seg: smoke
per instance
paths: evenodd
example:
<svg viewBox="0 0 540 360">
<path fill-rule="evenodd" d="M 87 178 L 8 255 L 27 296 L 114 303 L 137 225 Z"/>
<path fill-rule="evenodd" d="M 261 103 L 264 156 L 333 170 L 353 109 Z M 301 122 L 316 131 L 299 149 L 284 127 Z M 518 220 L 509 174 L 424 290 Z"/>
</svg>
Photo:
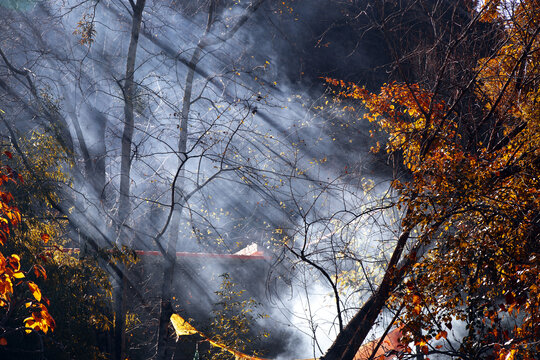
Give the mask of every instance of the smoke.
<svg viewBox="0 0 540 360">
<path fill-rule="evenodd" d="M 391 237 L 391 230 L 380 230 L 382 215 L 361 216 L 378 198 L 372 194 L 384 193 L 387 168 L 379 165 L 386 160 L 370 155 L 369 125 L 356 121 L 358 114 L 345 113 L 326 95 L 321 75 L 374 85 L 383 71 L 370 71 L 387 60 L 365 31 L 363 21 L 351 21 L 355 7 L 330 1 L 292 1 L 291 8 L 268 1 L 231 39 L 205 49 L 196 69 L 189 120 L 188 158 L 180 175 L 184 194 L 191 194 L 184 208 L 177 251 L 217 253 L 232 253 L 255 241 L 273 258 L 268 264 L 182 261 L 175 285 L 178 296 L 176 305 L 191 316 L 203 318 L 215 300 L 218 274 L 229 272 L 272 316 L 259 326 L 271 325 L 273 355 L 296 356 L 319 355 L 328 347 L 336 333 L 336 311 L 331 288 L 323 276 L 275 244 L 290 244 L 293 251 L 304 245 L 311 258 L 321 264 L 335 277 L 346 271 L 356 270 L 354 255 L 363 253 L 372 257 L 374 262 L 383 262 L 383 240 Z M 0 43 L 11 62 L 32 71 L 32 79 L 42 96 L 47 95 L 58 107 L 59 116 L 66 121 L 77 159 L 82 159 L 86 148 L 90 162 L 77 161 L 72 172 L 73 214 L 86 238 L 94 238 L 99 246 L 109 246 L 118 241 L 115 225 L 119 189 L 120 151 L 124 123 L 122 87 L 132 18 L 123 4 L 113 0 L 96 2 L 38 2 L 29 7 L 15 9 L 2 3 L 2 17 L 10 20 L 1 25 L 4 36 Z M 171 202 L 171 184 L 178 169 L 179 121 L 191 56 L 206 28 L 205 2 L 149 1 L 144 12 L 135 75 L 138 86 L 135 104 L 136 120 L 132 151 L 130 231 L 137 249 L 156 250 L 155 237 L 165 224 Z M 1 63 L 0 70 L 5 83 L 1 96 L 20 132 L 47 123 L 30 91 Z M 222 36 L 246 8 L 232 3 L 219 9 L 212 39 Z M 160 282 L 159 266 L 153 261 L 144 261 L 140 276 L 141 281 Z M 77 30 L 91 22 L 95 32 L 94 41 L 83 45 Z M 277 278 L 270 278 L 271 289 L 263 288 L 270 269 Z M 342 291 L 349 302 L 362 298 Z M 341 260 L 336 258 L 336 249 L 344 249 Z M 14 110 L 23 105 L 25 116 Z M 369 179 L 374 179 L 380 186 L 369 185 Z M 24 116 L 32 120 L 21 122 L 17 120 Z M 354 310 L 345 311 L 345 321 Z M 292 334 L 304 334 L 301 340 Z"/>
</svg>

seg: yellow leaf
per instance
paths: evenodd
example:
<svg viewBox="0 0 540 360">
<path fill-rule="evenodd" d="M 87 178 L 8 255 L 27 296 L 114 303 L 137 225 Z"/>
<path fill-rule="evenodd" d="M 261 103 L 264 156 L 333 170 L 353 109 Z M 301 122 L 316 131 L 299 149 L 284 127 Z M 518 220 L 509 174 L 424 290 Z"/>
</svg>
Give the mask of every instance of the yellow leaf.
<svg viewBox="0 0 540 360">
<path fill-rule="evenodd" d="M 28 317 L 23 321 L 26 327 L 31 328 L 35 328 L 35 319 L 32 317 Z M 26 334 L 27 333 L 31 333 L 33 331 L 30 329 L 25 329 Z"/>
<path fill-rule="evenodd" d="M 41 301 L 41 296 L 42 298 L 41 292 L 39 288 L 36 284 L 32 282 L 28 282 L 28 286 L 34 297 L 37 301 Z"/>
<path fill-rule="evenodd" d="M 177 336 L 192 335 L 196 334 L 199 332 L 181 317 L 177 314 L 173 314 L 170 319 L 172 323 L 175 330 Z"/>
<path fill-rule="evenodd" d="M 13 272 L 13 277 L 19 279 L 23 278 L 26 276 L 21 272 L 15 272 L 14 274 Z"/>
<path fill-rule="evenodd" d="M 514 360 L 515 356 L 515 353 L 518 351 L 515 349 L 513 349 L 506 355 L 505 360 Z"/>
</svg>

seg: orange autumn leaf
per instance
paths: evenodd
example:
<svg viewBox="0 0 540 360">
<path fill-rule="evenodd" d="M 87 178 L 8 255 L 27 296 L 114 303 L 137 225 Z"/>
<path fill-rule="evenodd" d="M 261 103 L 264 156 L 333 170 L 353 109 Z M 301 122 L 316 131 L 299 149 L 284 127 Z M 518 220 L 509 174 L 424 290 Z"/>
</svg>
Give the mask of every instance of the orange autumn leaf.
<svg viewBox="0 0 540 360">
<path fill-rule="evenodd" d="M 538 282 L 538 231 L 540 207 L 538 192 L 540 185 L 540 60 L 540 0 L 509 2 L 487 0 L 479 3 L 474 21 L 493 22 L 494 33 L 501 42 L 468 65 L 475 75 L 454 79 L 449 71 L 435 83 L 426 79 L 417 84 L 408 82 L 384 84 L 378 92 L 373 93 L 363 87 L 331 79 L 324 79 L 332 86 L 337 97 L 364 106 L 363 118 L 371 122 L 387 135 L 386 145 L 380 146 L 399 160 L 398 177 L 391 184 L 399 195 L 395 205 L 400 210 L 406 209 L 403 226 L 414 227 L 419 244 L 428 249 L 422 256 L 408 256 L 414 262 L 407 277 L 415 282 L 397 290 L 392 303 L 405 305 L 399 321 L 407 326 L 404 331 L 409 338 L 416 341 L 426 332 L 434 335 L 424 338 L 426 342 L 448 338 L 447 331 L 433 331 L 444 325 L 450 332 L 454 319 L 465 322 L 474 329 L 473 321 L 480 320 L 477 332 L 466 335 L 462 341 L 464 352 L 474 351 L 476 346 L 494 349 L 493 357 L 501 360 L 538 359 L 539 347 L 530 340 L 538 338 L 540 300 Z M 502 331 L 500 322 L 502 318 L 515 320 L 516 326 Z M 471 91 L 471 97 L 451 95 L 456 89 Z M 429 344 L 419 346 L 421 352 L 427 353 Z M 451 91 L 445 87 L 447 82 L 455 86 Z"/>
<path fill-rule="evenodd" d="M 446 331 L 442 331 L 440 332 L 436 335 L 435 339 L 438 340 L 442 338 L 446 339 L 448 334 L 447 333 Z"/>
<path fill-rule="evenodd" d="M 46 233 L 42 233 L 41 235 L 41 239 L 45 242 L 43 243 L 47 243 L 50 239 L 50 235 L 49 235 Z"/>
<path fill-rule="evenodd" d="M 21 259 L 19 255 L 15 254 L 5 257 L 0 251 L 0 310 L 15 308 L 22 304 L 17 299 L 14 293 L 17 291 L 18 285 L 26 283 L 35 300 L 28 301 L 24 304 L 26 309 L 31 312 L 31 316 L 26 318 L 23 322 L 27 328 L 26 333 L 32 332 L 32 329 L 46 333 L 53 330 L 55 326 L 54 320 L 48 312 L 47 307 L 43 304 L 39 303 L 42 299 L 49 305 L 48 299 L 42 297 L 41 291 L 37 285 L 30 281 L 26 281 L 25 273 L 21 271 Z M 22 220 L 21 214 L 19 210 L 16 206 L 11 204 L 14 199 L 13 195 L 9 192 L 0 190 L 0 245 L 4 245 L 13 230 Z M 22 176 L 8 166 L 0 164 L 0 186 L 6 183 L 13 182 L 13 183 L 22 182 Z M 36 264 L 33 268 L 37 278 L 40 276 L 46 278 L 46 272 L 42 265 Z M 7 346 L 7 341 L 3 336 L 0 340 L 0 346 Z M 49 240 L 49 235 L 45 233 L 40 236 L 45 242 Z M 7 151 L 3 153 L 10 158 L 13 156 Z M 7 328 L 3 328 L 4 332 Z"/>
<path fill-rule="evenodd" d="M 28 282 L 28 286 L 32 294 L 37 301 L 41 301 L 42 296 L 41 292 L 39 288 L 36 284 L 32 282 Z"/>
<path fill-rule="evenodd" d="M 14 272 L 18 272 L 20 269 L 20 258 L 18 255 L 14 254 L 11 255 L 11 256 L 7 258 L 7 262 Z"/>
<path fill-rule="evenodd" d="M 47 279 L 46 271 L 45 271 L 44 267 L 38 264 L 36 264 L 33 269 L 36 276 L 37 277 L 41 276 L 45 279 Z"/>
</svg>

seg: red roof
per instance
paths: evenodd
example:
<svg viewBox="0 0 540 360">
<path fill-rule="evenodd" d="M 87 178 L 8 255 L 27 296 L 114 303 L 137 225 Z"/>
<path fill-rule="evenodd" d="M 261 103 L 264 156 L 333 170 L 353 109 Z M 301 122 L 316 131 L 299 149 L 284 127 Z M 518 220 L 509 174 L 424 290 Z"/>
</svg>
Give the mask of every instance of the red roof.
<svg viewBox="0 0 540 360">
<path fill-rule="evenodd" d="M 396 355 L 406 347 L 398 341 L 402 336 L 400 329 L 396 329 L 387 334 L 377 351 L 372 358 L 374 360 L 386 360 L 393 359 Z M 380 340 L 380 338 L 370 342 L 360 347 L 355 356 L 352 360 L 367 360 L 369 359 Z"/>
<path fill-rule="evenodd" d="M 262 260 L 268 260 L 271 258 L 267 256 L 261 251 L 259 251 L 257 246 L 254 242 L 246 247 L 237 252 L 233 254 L 208 253 L 190 252 L 176 252 L 176 257 L 201 258 L 223 258 L 227 259 Z M 135 250 L 135 254 L 142 256 L 161 256 L 163 255 L 161 251 L 155 251 Z M 64 248 L 63 251 L 66 252 L 77 252 L 81 249 L 77 248 Z"/>
</svg>

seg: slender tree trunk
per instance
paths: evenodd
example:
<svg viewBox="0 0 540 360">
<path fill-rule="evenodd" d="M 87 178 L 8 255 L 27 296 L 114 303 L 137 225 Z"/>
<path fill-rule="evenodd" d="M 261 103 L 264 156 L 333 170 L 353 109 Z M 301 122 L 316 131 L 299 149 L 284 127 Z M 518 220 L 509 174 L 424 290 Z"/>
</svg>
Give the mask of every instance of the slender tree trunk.
<svg viewBox="0 0 540 360">
<path fill-rule="evenodd" d="M 107 120 L 106 116 L 93 106 L 88 106 L 88 113 L 92 115 L 92 122 L 95 126 L 95 133 L 92 134 L 98 139 L 90 146 L 86 143 L 86 138 L 74 108 L 67 102 L 70 115 L 77 139 L 83 160 L 84 166 L 85 181 L 91 185 L 97 199 L 102 202 L 107 201 L 104 190 L 105 184 L 105 157 L 106 153 L 105 140 L 105 132 L 107 124 Z"/>
<path fill-rule="evenodd" d="M 125 79 L 123 88 L 124 102 L 124 127 L 121 144 L 121 156 L 120 187 L 118 217 L 118 234 L 117 245 L 131 245 L 131 240 L 124 228 L 131 210 L 130 201 L 130 174 L 132 158 L 131 148 L 134 130 L 134 102 L 137 86 L 134 80 L 136 54 L 137 50 L 143 11 L 145 6 L 145 0 L 137 0 L 136 5 L 131 2 L 133 12 L 131 34 L 127 57 Z M 126 296 L 127 286 L 125 276 L 122 274 L 128 269 L 124 266 L 118 277 L 114 291 L 114 310 L 115 314 L 114 339 L 114 360 L 122 360 L 125 358 L 126 304 Z"/>
<path fill-rule="evenodd" d="M 130 186 L 131 154 L 131 149 L 134 130 L 134 101 L 137 85 L 134 80 L 135 65 L 136 55 L 143 12 L 145 4 L 145 0 L 138 0 L 133 8 L 133 13 L 131 35 L 127 58 L 125 80 L 123 88 L 124 102 L 124 114 L 125 120 L 121 144 L 120 194 L 118 215 L 119 225 L 121 228 L 127 219 L 131 208 L 130 203 Z M 120 239 L 120 244 L 127 243 L 127 239 Z"/>
<path fill-rule="evenodd" d="M 110 204 L 103 204 L 112 200 L 106 196 L 105 189 L 106 180 L 105 165 L 106 152 L 105 137 L 105 133 L 107 125 L 107 116 L 92 105 L 89 112 L 92 114 L 92 119 L 95 130 L 95 135 L 97 139 L 94 144 L 89 145 L 89 149 L 91 156 L 91 167 L 93 172 L 91 178 L 91 183 L 98 199 L 108 210 Z"/>
<path fill-rule="evenodd" d="M 185 201 L 183 190 L 184 184 L 183 180 L 185 163 L 187 159 L 187 148 L 189 117 L 191 106 L 194 77 L 202 54 L 206 47 L 218 44 L 228 40 L 244 25 L 249 18 L 262 4 L 266 0 L 257 0 L 253 2 L 230 30 L 222 36 L 210 39 L 209 35 L 214 21 L 214 15 L 216 4 L 216 0 L 211 0 L 209 5 L 207 21 L 205 31 L 197 45 L 188 64 L 188 71 L 186 76 L 180 123 L 180 134 L 178 148 L 180 172 L 174 189 L 175 199 L 173 203 L 172 216 L 169 226 L 169 239 L 165 250 L 163 270 L 163 280 L 161 292 L 161 299 L 156 358 L 158 360 L 167 360 L 170 356 L 167 352 L 168 328 L 170 317 L 173 313 L 172 299 L 173 279 L 176 267 L 176 254 L 181 216 Z"/>
<path fill-rule="evenodd" d="M 191 101 L 195 72 L 205 46 L 205 39 L 211 28 L 213 17 L 215 4 L 212 0 L 208 13 L 208 18 L 205 33 L 198 43 L 188 65 L 188 71 L 186 76 L 185 85 L 180 122 L 180 133 L 178 147 L 179 161 L 178 166 L 181 170 L 178 175 L 174 191 L 176 200 L 173 204 L 173 212 L 170 225 L 169 239 L 166 248 L 166 253 L 164 257 L 163 272 L 163 281 L 161 291 L 160 315 L 158 329 L 158 336 L 156 358 L 162 360 L 169 358 L 171 356 L 167 352 L 168 328 L 170 318 L 173 313 L 172 298 L 173 279 L 176 267 L 176 251 L 181 217 L 184 204 L 183 185 L 184 170 L 183 168 L 187 159 L 187 145 L 189 121 L 188 121 L 191 105 Z"/>
</svg>

